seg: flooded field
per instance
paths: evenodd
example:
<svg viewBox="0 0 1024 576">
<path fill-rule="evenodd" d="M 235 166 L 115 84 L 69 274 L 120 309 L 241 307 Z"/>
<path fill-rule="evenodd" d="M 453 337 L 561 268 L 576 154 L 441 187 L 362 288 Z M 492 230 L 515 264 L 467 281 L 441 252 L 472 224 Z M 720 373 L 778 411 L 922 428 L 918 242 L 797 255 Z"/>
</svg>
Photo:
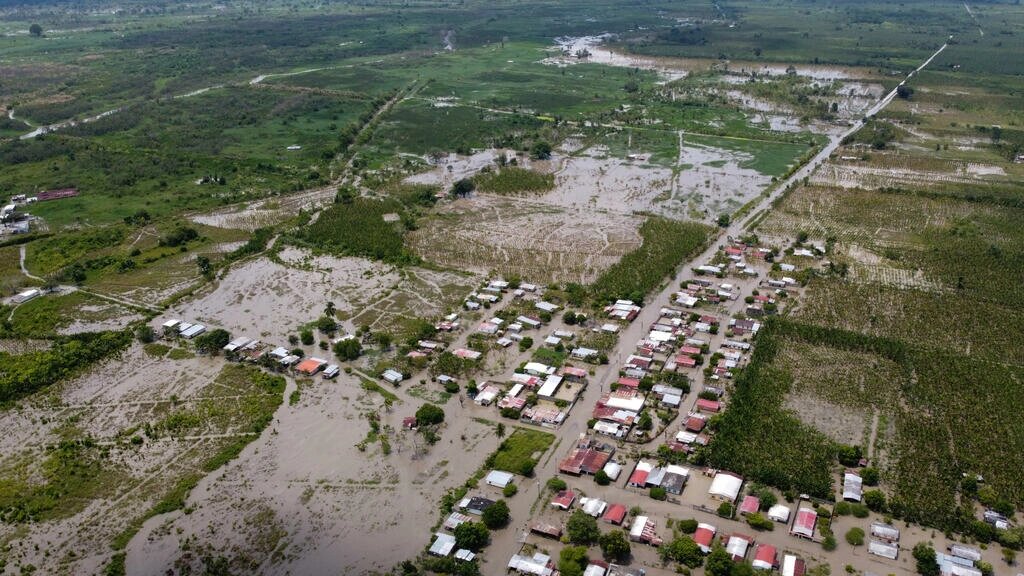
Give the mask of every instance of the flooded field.
<svg viewBox="0 0 1024 576">
<path fill-rule="evenodd" d="M 499 443 L 491 428 L 466 418 L 444 430 L 445 440 L 426 453 L 422 438 L 401 428 L 401 419 L 414 413 L 417 402 L 403 396 L 392 411 L 384 409 L 381 397 L 362 390 L 356 378 L 343 375 L 335 382 L 319 381 L 301 387 L 302 401 L 279 411 L 272 430 L 251 445 L 240 458 L 200 483 L 189 498 L 196 511 L 187 515 L 179 513 L 152 519 L 130 545 L 127 566 L 130 573 L 150 573 L 168 565 L 201 565 L 199 555 L 208 554 L 229 556 L 241 568 L 264 574 L 357 573 L 391 569 L 399 560 L 415 556 L 430 540 L 429 528 L 439 519 L 437 505 L 443 491 L 472 474 L 479 462 L 465 453 L 487 454 Z M 362 452 L 356 447 L 370 430 L 364 416 L 368 412 L 377 413 L 392 447 L 391 455 L 382 454 L 377 444 Z"/>
<path fill-rule="evenodd" d="M 338 310 L 352 317 L 358 315 L 360 323 L 387 325 L 405 314 L 426 317 L 439 315 L 466 291 L 473 279 L 457 275 L 416 269 L 402 271 L 392 266 L 363 259 L 315 256 L 304 250 L 289 248 L 281 252 L 279 262 L 264 258 L 249 261 L 235 268 L 212 288 L 169 311 L 168 316 L 191 319 L 222 327 L 240 335 L 283 342 L 301 326 L 318 318 L 327 302 L 333 302 Z"/>
<path fill-rule="evenodd" d="M 641 241 L 638 230 L 643 218 L 615 211 L 601 210 L 589 205 L 560 207 L 554 202 L 505 198 L 492 195 L 478 195 L 471 198 L 458 200 L 444 207 L 443 213 L 425 222 L 421 228 L 410 235 L 409 241 L 414 250 L 425 259 L 446 266 L 460 266 L 483 274 L 514 275 L 543 283 L 568 281 L 586 284 L 629 251 L 639 246 Z"/>
</svg>

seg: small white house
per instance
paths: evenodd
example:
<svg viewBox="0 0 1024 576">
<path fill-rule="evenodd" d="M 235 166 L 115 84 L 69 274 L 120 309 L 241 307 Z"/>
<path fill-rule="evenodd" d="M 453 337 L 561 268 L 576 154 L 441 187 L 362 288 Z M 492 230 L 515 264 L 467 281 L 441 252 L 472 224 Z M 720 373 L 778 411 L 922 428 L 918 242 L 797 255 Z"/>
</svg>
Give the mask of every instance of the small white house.
<svg viewBox="0 0 1024 576">
<path fill-rule="evenodd" d="M 503 489 L 513 481 L 514 476 L 511 472 L 497 470 L 493 470 L 485 477 L 485 482 L 489 485 Z"/>
</svg>

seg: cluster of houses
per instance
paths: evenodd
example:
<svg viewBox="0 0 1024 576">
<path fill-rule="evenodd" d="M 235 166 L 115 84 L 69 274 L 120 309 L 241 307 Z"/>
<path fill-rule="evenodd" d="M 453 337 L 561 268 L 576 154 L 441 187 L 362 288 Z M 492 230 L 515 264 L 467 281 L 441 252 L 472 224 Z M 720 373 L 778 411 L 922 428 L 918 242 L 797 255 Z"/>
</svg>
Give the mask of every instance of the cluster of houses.
<svg viewBox="0 0 1024 576">
<path fill-rule="evenodd" d="M 481 406 L 495 405 L 505 417 L 515 417 L 523 421 L 547 427 L 556 427 L 564 421 L 577 397 L 588 383 L 588 372 L 584 369 L 572 366 L 564 366 L 558 369 L 540 362 L 532 361 L 515 370 L 509 377 L 507 382 L 488 381 L 479 385 L 474 401 Z"/>
<path fill-rule="evenodd" d="M 479 406 L 495 406 L 504 416 L 545 427 L 556 427 L 564 421 L 579 395 L 588 383 L 588 370 L 573 365 L 552 366 L 535 359 L 520 366 L 506 379 L 487 381 L 479 384 L 473 400 Z M 513 319 L 511 314 L 498 315 L 484 320 L 476 327 L 475 334 L 492 339 L 499 347 L 506 348 L 528 337 L 544 348 L 559 352 L 570 351 L 569 356 L 574 360 L 595 361 L 600 352 L 575 346 L 577 335 L 573 330 L 557 329 L 546 333 L 536 334 L 561 307 L 556 304 L 543 300 L 540 288 L 532 284 L 521 283 L 513 291 L 513 297 L 522 302 Z M 507 281 L 495 279 L 471 295 L 470 301 L 498 302 L 507 290 L 512 289 Z M 467 348 L 452 351 L 458 357 L 471 360 L 479 358 L 481 353 Z"/>
<path fill-rule="evenodd" d="M 463 306 L 467 310 L 471 311 L 478 310 L 485 306 L 495 304 L 501 300 L 505 292 L 511 289 L 514 298 L 522 298 L 529 294 L 537 293 L 540 289 L 537 285 L 529 283 L 521 283 L 512 288 L 510 282 L 500 279 L 493 279 L 488 281 L 484 287 L 469 294 L 464 300 Z"/>
<path fill-rule="evenodd" d="M 559 574 L 557 567 L 557 561 L 548 554 L 538 551 L 530 551 L 533 553 L 522 553 L 514 554 L 510 559 L 506 567 L 509 572 L 526 576 L 555 576 Z M 644 572 L 642 569 L 631 569 L 596 559 L 589 559 L 588 564 L 583 572 L 583 576 L 643 576 Z"/>
<path fill-rule="evenodd" d="M 257 339 L 242 336 L 235 338 L 221 348 L 228 359 L 241 362 L 259 363 L 283 370 L 290 370 L 297 375 L 312 377 L 320 372 L 325 379 L 335 378 L 340 372 L 340 367 L 325 360 L 314 357 L 304 358 L 281 346 L 274 347 Z M 192 339 L 206 332 L 207 327 L 199 323 L 192 323 L 178 319 L 171 319 L 164 322 L 161 327 L 164 338 L 179 338 Z"/>
<path fill-rule="evenodd" d="M 942 576 L 982 576 L 983 572 L 976 566 L 983 561 L 981 551 L 977 548 L 961 544 L 953 544 L 944 552 L 936 551 L 936 561 Z"/>
</svg>

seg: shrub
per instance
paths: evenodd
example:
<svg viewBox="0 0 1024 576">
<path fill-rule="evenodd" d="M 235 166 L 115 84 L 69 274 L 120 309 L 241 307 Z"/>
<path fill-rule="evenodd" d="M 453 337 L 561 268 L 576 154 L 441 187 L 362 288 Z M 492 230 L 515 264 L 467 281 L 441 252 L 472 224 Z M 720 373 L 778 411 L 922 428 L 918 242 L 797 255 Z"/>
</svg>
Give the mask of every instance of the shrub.
<svg viewBox="0 0 1024 576">
<path fill-rule="evenodd" d="M 676 527 L 685 534 L 694 534 L 698 526 L 698 521 L 695 519 L 684 519 L 686 520 L 681 520 L 676 523 Z"/>
<path fill-rule="evenodd" d="M 728 502 L 722 502 L 717 509 L 717 513 L 720 517 L 727 518 L 731 517 L 733 513 L 733 505 Z"/>
<path fill-rule="evenodd" d="M 650 497 L 656 500 L 663 501 L 667 499 L 667 491 L 663 487 L 657 486 L 650 489 Z"/>
<path fill-rule="evenodd" d="M 503 494 L 506 498 L 510 498 L 518 493 L 518 489 L 517 485 L 513 483 L 508 483 L 503 489 Z"/>
<path fill-rule="evenodd" d="M 754 529 L 762 531 L 769 531 L 774 530 L 774 522 L 759 513 L 748 514 L 746 518 L 747 523 Z"/>
<path fill-rule="evenodd" d="M 822 548 L 826 551 L 833 551 L 836 549 L 837 545 L 836 539 L 833 535 L 829 534 L 822 541 Z"/>
<path fill-rule="evenodd" d="M 546 484 L 549 490 L 556 492 L 561 491 L 567 489 L 567 485 L 565 481 L 558 477 L 553 477 L 548 480 Z"/>
</svg>

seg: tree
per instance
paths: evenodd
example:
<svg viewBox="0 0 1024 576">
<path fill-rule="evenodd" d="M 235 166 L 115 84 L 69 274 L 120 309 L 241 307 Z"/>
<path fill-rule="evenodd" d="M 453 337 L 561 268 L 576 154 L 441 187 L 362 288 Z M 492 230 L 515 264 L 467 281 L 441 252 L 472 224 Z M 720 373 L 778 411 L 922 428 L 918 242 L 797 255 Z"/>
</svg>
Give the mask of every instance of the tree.
<svg viewBox="0 0 1024 576">
<path fill-rule="evenodd" d="M 822 546 L 823 550 L 827 551 L 831 551 L 835 550 L 837 546 L 837 542 L 833 534 L 827 534 L 822 541 Z"/>
<path fill-rule="evenodd" d="M 143 324 L 137 328 L 135 334 L 139 341 L 143 343 L 152 343 L 155 339 L 155 334 L 153 328 L 147 324 Z"/>
<path fill-rule="evenodd" d="M 920 542 L 914 546 L 912 553 L 916 563 L 916 571 L 923 576 L 938 576 L 940 572 L 938 563 L 937 563 L 935 550 L 928 543 Z"/>
<path fill-rule="evenodd" d="M 597 541 L 600 536 L 600 532 L 595 518 L 588 515 L 581 510 L 575 510 L 566 523 L 566 532 L 571 543 L 585 545 L 589 545 Z"/>
<path fill-rule="evenodd" d="M 587 563 L 587 548 L 583 546 L 567 546 L 561 550 L 558 566 L 559 572 L 564 576 L 582 576 Z"/>
<path fill-rule="evenodd" d="M 861 472 L 861 477 L 864 485 L 871 486 L 876 486 L 879 481 L 879 472 L 877 468 L 871 467 L 865 467 Z"/>
<path fill-rule="evenodd" d="M 860 446 L 854 446 L 840 445 L 837 454 L 838 459 L 843 466 L 852 467 L 857 466 L 862 456 L 862 452 Z"/>
<path fill-rule="evenodd" d="M 707 557 L 705 564 L 705 573 L 709 576 L 730 576 L 733 569 L 734 563 L 730 554 L 720 545 L 715 547 Z"/>
<path fill-rule="evenodd" d="M 393 338 L 390 333 L 385 332 L 375 333 L 375 339 L 382 351 L 387 350 L 390 346 L 393 340 Z"/>
<path fill-rule="evenodd" d="M 883 512 L 886 508 L 886 499 L 884 494 L 878 489 L 866 491 L 863 496 L 865 505 L 871 510 L 877 512 Z"/>
<path fill-rule="evenodd" d="M 464 522 L 455 528 L 454 533 L 456 540 L 456 546 L 460 548 L 468 549 L 472 551 L 478 551 L 489 543 L 490 539 L 489 531 L 483 524 L 475 522 Z"/>
<path fill-rule="evenodd" d="M 300 333 L 300 339 L 303 345 L 311 345 L 315 342 L 314 336 L 312 331 L 308 329 L 303 329 Z"/>
<path fill-rule="evenodd" d="M 423 426 L 443 423 L 445 416 L 444 412 L 440 407 L 428 403 L 423 405 L 416 411 L 415 415 L 417 426 Z"/>
<path fill-rule="evenodd" d="M 42 26 L 36 23 L 30 24 L 29 31 L 31 36 L 38 37 L 42 36 L 43 31 Z"/>
<path fill-rule="evenodd" d="M 534 342 L 532 338 L 526 335 L 519 343 L 519 351 L 524 352 L 532 347 Z"/>
<path fill-rule="evenodd" d="M 681 563 L 690 568 L 697 568 L 703 564 L 704 558 L 700 548 L 692 538 L 688 536 L 681 536 L 673 540 L 659 550 L 662 559 L 667 561 L 671 560 Z"/>
<path fill-rule="evenodd" d="M 774 492 L 768 488 L 763 488 L 756 492 L 759 500 L 759 508 L 763 511 L 767 511 L 777 503 L 777 498 Z"/>
<path fill-rule="evenodd" d="M 852 546 L 862 546 L 864 543 L 865 533 L 863 529 L 859 527 L 853 527 L 848 530 L 845 535 L 845 541 Z"/>
<path fill-rule="evenodd" d="M 550 159 L 552 152 L 552 146 L 548 143 L 544 141 L 536 141 L 531 148 L 531 153 L 530 151 L 531 158 L 538 160 L 543 160 Z"/>
<path fill-rule="evenodd" d="M 598 470 L 594 476 L 595 483 L 601 486 L 606 486 L 611 483 L 611 479 L 606 472 L 602 469 L 603 470 Z"/>
<path fill-rule="evenodd" d="M 334 316 L 325 315 L 320 317 L 317 321 L 317 328 L 320 332 L 325 333 L 332 333 L 336 331 L 337 325 L 333 317 Z"/>
<path fill-rule="evenodd" d="M 212 266 L 211 262 L 208 257 L 204 256 L 198 256 L 196 260 L 197 267 L 201 275 L 205 277 L 209 277 L 212 273 Z"/>
<path fill-rule="evenodd" d="M 504 424 L 505 423 L 498 423 L 496 427 L 496 434 L 499 438 L 503 438 L 505 436 L 506 432 L 506 428 Z"/>
<path fill-rule="evenodd" d="M 195 340 L 196 347 L 198 351 L 216 354 L 225 346 L 230 342 L 231 338 L 230 333 L 223 329 L 218 328 L 197 337 Z"/>
<path fill-rule="evenodd" d="M 667 492 L 664 487 L 656 486 L 650 489 L 650 497 L 656 500 L 663 501 L 667 499 Z"/>
<path fill-rule="evenodd" d="M 507 498 L 511 497 L 518 493 L 518 489 L 517 485 L 513 483 L 508 483 L 503 489 L 503 495 Z"/>
<path fill-rule="evenodd" d="M 909 99 L 913 96 L 914 92 L 913 88 L 904 84 L 900 84 L 897 88 L 897 96 L 902 99 Z"/>
<path fill-rule="evenodd" d="M 644 431 L 650 431 L 653 427 L 653 421 L 648 411 L 641 412 L 637 425 L 637 429 Z"/>
<path fill-rule="evenodd" d="M 729 214 L 721 214 L 716 220 L 717 225 L 720 227 L 725 228 L 729 226 L 731 222 L 731 218 Z"/>
<path fill-rule="evenodd" d="M 325 306 L 324 311 L 324 315 L 328 317 L 334 319 L 336 312 L 336 306 L 334 302 L 328 301 Z"/>
<path fill-rule="evenodd" d="M 599 545 L 606 560 L 622 562 L 627 560 L 630 556 L 631 552 L 631 546 L 623 531 L 618 530 L 614 530 L 603 534 L 599 538 Z"/>
<path fill-rule="evenodd" d="M 483 511 L 482 518 L 483 524 L 488 528 L 493 530 L 503 527 L 508 524 L 510 517 L 510 510 L 505 500 L 499 500 L 492 505 L 488 507 Z M 515 486 L 513 483 L 507 486 Z"/>
<path fill-rule="evenodd" d="M 466 197 L 475 190 L 475 185 L 472 180 L 463 178 L 454 183 L 449 194 L 457 198 Z"/>
<path fill-rule="evenodd" d="M 333 348 L 333 352 L 339 359 L 349 361 L 357 359 L 361 354 L 362 351 L 360 342 L 354 338 L 347 338 L 336 343 Z"/>
<path fill-rule="evenodd" d="M 730 576 L 754 576 L 755 572 L 751 564 L 747 563 L 739 563 L 734 565 Z"/>
</svg>

